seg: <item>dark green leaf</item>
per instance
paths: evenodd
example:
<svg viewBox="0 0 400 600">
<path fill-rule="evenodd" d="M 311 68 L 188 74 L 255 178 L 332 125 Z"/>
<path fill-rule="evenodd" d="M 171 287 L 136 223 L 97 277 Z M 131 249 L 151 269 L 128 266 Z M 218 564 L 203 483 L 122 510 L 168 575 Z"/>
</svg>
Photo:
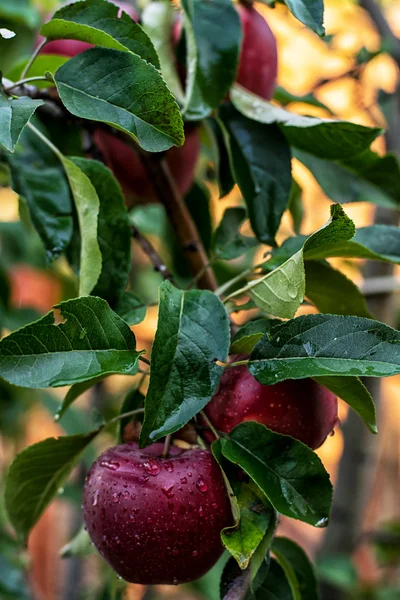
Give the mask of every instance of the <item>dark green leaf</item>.
<svg viewBox="0 0 400 600">
<path fill-rule="evenodd" d="M 237 68 L 242 34 L 239 15 L 230 0 L 216 0 L 206 3 L 201 0 L 182 0 L 182 7 L 184 11 L 184 22 L 187 44 L 187 68 L 188 76 L 187 81 L 186 100 L 183 112 L 185 119 L 199 120 L 209 115 L 213 109 L 217 108 L 228 92 L 235 79 Z"/>
<path fill-rule="evenodd" d="M 53 438 L 49 438 L 27 448 L 17 455 L 11 466 L 6 480 L 5 491 L 6 507 L 12 524 L 20 537 L 25 541 L 31 529 L 67 478 L 70 472 L 87 446 L 100 431 L 96 430 L 86 434 Z"/>
<path fill-rule="evenodd" d="M 250 372 L 263 384 L 270 385 L 286 379 L 342 375 L 349 376 L 365 376 L 384 377 L 400 373 L 400 333 L 382 323 L 364 318 L 318 314 L 301 316 L 274 327 L 270 334 L 259 341 L 252 352 L 249 367 Z"/>
<path fill-rule="evenodd" d="M 231 349 L 231 353 L 236 354 L 250 354 L 253 349 L 255 344 L 267 333 L 271 330 L 271 328 L 281 321 L 274 319 L 259 318 L 251 321 L 239 328 L 233 339 Z"/>
<path fill-rule="evenodd" d="M 376 434 L 378 431 L 376 421 L 376 412 L 373 399 L 369 391 L 357 377 L 329 376 L 313 378 L 344 401 L 359 414 L 364 421 L 371 432 Z"/>
<path fill-rule="evenodd" d="M 367 307 L 364 297 L 358 287 L 349 279 L 344 274 L 330 266 L 327 262 L 311 261 L 305 261 L 306 287 L 306 297 L 315 305 L 319 312 L 324 313 L 331 313 L 339 315 L 352 315 L 362 317 L 372 317 Z"/>
<path fill-rule="evenodd" d="M 343 160 L 358 155 L 368 148 L 373 140 L 383 132 L 378 128 L 370 128 L 349 122 L 304 116 L 292 113 L 283 108 L 272 104 L 253 94 L 236 83 L 231 92 L 231 100 L 238 110 L 247 117 L 263 124 L 269 124 L 278 123 L 284 132 L 286 137 L 291 145 L 322 158 L 338 159 Z"/>
<path fill-rule="evenodd" d="M 0 343 L 0 371 L 5 380 L 22 387 L 41 388 L 68 385 L 88 380 L 101 375 L 116 373 L 131 375 L 137 373 L 137 361 L 141 352 L 136 351 L 135 336 L 126 323 L 112 311 L 104 300 L 96 297 L 82 297 L 56 305 L 65 321 L 55 325 L 54 314 L 50 312 L 39 320 L 5 337 Z"/>
<path fill-rule="evenodd" d="M 292 183 L 291 195 L 289 202 L 288 209 L 291 215 L 293 223 L 293 228 L 296 234 L 299 234 L 304 216 L 304 208 L 302 202 L 302 189 L 297 182 L 293 178 Z"/>
<path fill-rule="evenodd" d="M 60 420 L 73 402 L 92 387 L 104 379 L 103 375 L 89 380 L 74 384 L 68 391 L 63 401 L 57 411 L 54 417 L 56 421 Z"/>
<path fill-rule="evenodd" d="M 158 57 L 151 40 L 141 26 L 134 22 L 124 11 L 118 19 L 119 8 L 116 4 L 103 0 L 87 0 L 83 2 L 77 2 L 60 8 L 53 16 L 51 20 L 43 25 L 40 33 L 49 40 L 60 39 L 72 39 L 84 41 L 94 45 L 117 50 L 133 52 L 159 69 L 160 65 Z"/>
<path fill-rule="evenodd" d="M 130 292 L 125 292 L 121 297 L 118 302 L 115 308 L 115 312 L 126 322 L 130 325 L 136 325 L 143 321 L 146 315 L 147 307 L 139 297 L 135 295 Z"/>
<path fill-rule="evenodd" d="M 117 50 L 102 48 L 91 48 L 74 57 L 57 70 L 55 80 L 62 102 L 71 113 L 78 117 L 107 123 L 127 133 L 147 151 L 158 152 L 169 149 L 173 145 L 181 146 L 184 142 L 183 123 L 177 104 L 158 71 L 153 66 L 134 54 Z"/>
<path fill-rule="evenodd" d="M 73 158 L 72 160 L 90 180 L 96 191 L 100 202 L 98 222 L 98 241 L 102 258 L 102 268 L 100 276 L 93 290 L 93 294 L 104 298 L 114 307 L 125 290 L 128 282 L 128 278 L 131 265 L 131 229 L 128 215 L 120 187 L 109 169 L 99 162 L 92 160 L 80 158 Z"/>
<path fill-rule="evenodd" d="M 192 217 L 195 222 L 204 246 L 207 252 L 210 248 L 211 243 L 212 227 L 210 208 L 210 194 L 208 189 L 205 185 L 201 185 L 195 182 L 184 198 L 186 204 Z"/>
<path fill-rule="evenodd" d="M 395 195 L 390 195 L 385 189 L 385 185 L 380 185 L 381 181 L 376 185 L 366 179 L 368 172 L 364 173 L 358 173 L 348 168 L 346 164 L 338 162 L 334 162 L 297 150 L 294 154 L 296 158 L 306 166 L 319 184 L 324 192 L 332 201 L 341 203 L 354 202 L 370 202 L 381 206 L 392 207 L 398 207 L 400 199 L 397 189 Z M 396 174 L 400 179 L 400 172 Z"/>
<path fill-rule="evenodd" d="M 41 100 L 34 100 L 30 98 L 22 97 L 17 99 L 8 97 L 0 91 L 0 145 L 10 152 L 13 152 L 20 136 L 23 130 L 38 107 L 45 103 Z"/>
<path fill-rule="evenodd" d="M 85 557 L 91 554 L 95 553 L 95 549 L 92 543 L 88 533 L 86 529 L 83 526 L 74 537 L 66 544 L 61 548 L 59 553 L 62 558 L 81 557 Z"/>
<path fill-rule="evenodd" d="M 213 118 L 209 118 L 206 123 L 211 129 L 210 135 L 214 136 L 215 158 L 214 159 L 220 198 L 222 198 L 231 192 L 235 184 L 235 181 L 233 175 L 227 146 L 228 142 L 228 137 L 221 122 Z"/>
<path fill-rule="evenodd" d="M 254 280 L 248 283 L 242 288 L 232 293 L 230 297 L 248 294 L 254 301 L 257 306 L 267 314 L 283 318 L 290 318 L 294 316 L 304 298 L 305 292 L 305 274 L 303 256 L 309 250 L 313 250 L 330 243 L 332 239 L 336 241 L 341 240 L 345 241 L 354 236 L 355 229 L 354 224 L 339 204 L 331 205 L 331 217 L 327 224 L 306 239 L 302 248 L 276 268 L 259 279 Z"/>
<path fill-rule="evenodd" d="M 251 592 L 246 596 L 245 600 L 296 600 L 292 592 L 291 588 L 284 571 L 277 561 L 270 559 L 270 566 L 266 577 L 258 590 L 254 594 Z"/>
<path fill-rule="evenodd" d="M 325 30 L 323 25 L 324 13 L 324 4 L 323 0 L 283 0 L 295 17 L 305 25 L 311 29 L 320 36 L 325 35 Z"/>
<path fill-rule="evenodd" d="M 289 539 L 281 537 L 276 537 L 273 542 L 272 549 L 286 575 L 291 587 L 294 599 L 297 600 L 319 600 L 316 575 L 313 566 L 305 552 L 296 543 Z"/>
<path fill-rule="evenodd" d="M 280 104 L 284 106 L 294 102 L 297 103 L 307 104 L 321 108 L 329 111 L 329 108 L 324 104 L 315 98 L 315 97 L 312 93 L 304 95 L 297 95 L 293 94 L 281 86 L 277 86 L 274 92 L 273 99 L 275 100 Z"/>
<path fill-rule="evenodd" d="M 237 258 L 243 254 L 249 249 L 257 245 L 257 239 L 241 234 L 239 230 L 246 218 L 246 210 L 241 207 L 227 208 L 222 219 L 214 234 L 214 238 L 213 245 L 215 254 L 220 258 L 225 260 L 229 260 Z"/>
<path fill-rule="evenodd" d="M 220 300 L 210 291 L 192 290 L 183 292 L 173 287 L 170 282 L 166 281 L 160 286 L 159 320 L 151 355 L 151 371 L 150 382 L 145 404 L 145 417 L 141 435 L 141 446 L 145 445 L 179 429 L 201 410 L 211 398 L 219 382 L 223 369 L 215 361 L 226 361 L 229 350 L 229 322 L 227 314 Z"/>
<path fill-rule="evenodd" d="M 242 423 L 233 429 L 228 437 L 222 439 L 222 452 L 225 457 L 242 468 L 255 482 L 265 494 L 276 510 L 285 515 L 319 527 L 327 526 L 332 498 L 332 487 L 329 477 L 317 455 L 309 448 L 300 442 L 288 436 L 275 433 L 258 423 L 249 421 Z"/>
<path fill-rule="evenodd" d="M 288 207 L 292 183 L 291 172 L 291 154 L 289 146 L 284 136 L 277 125 L 263 125 L 240 114 L 231 104 L 221 106 L 219 113 L 221 119 L 229 134 L 231 159 L 236 180 L 247 204 L 251 226 L 260 242 L 271 245 L 275 245 L 275 235 L 279 226 L 283 213 Z"/>
<path fill-rule="evenodd" d="M 33 29 L 38 25 L 40 18 L 38 11 L 34 3 L 30 2 L 30 0 L 15 0 L 11 3 L 10 0 L 0 0 L 0 19 L 3 20 L 8 19 L 12 22 L 18 23 L 22 23 Z"/>
<path fill-rule="evenodd" d="M 395 201 L 397 205 L 400 203 L 400 192 L 398 184 L 400 176 L 400 164 L 398 158 L 393 154 L 387 154 L 382 156 L 370 150 L 366 150 L 361 154 L 341 162 L 344 166 L 358 175 L 389 196 Z"/>
<path fill-rule="evenodd" d="M 327 582 L 336 587 L 347 592 L 352 592 L 357 584 L 358 577 L 356 568 L 355 567 L 350 556 L 346 554 L 331 554 L 320 559 L 317 564 L 318 575 L 320 580 Z"/>
</svg>

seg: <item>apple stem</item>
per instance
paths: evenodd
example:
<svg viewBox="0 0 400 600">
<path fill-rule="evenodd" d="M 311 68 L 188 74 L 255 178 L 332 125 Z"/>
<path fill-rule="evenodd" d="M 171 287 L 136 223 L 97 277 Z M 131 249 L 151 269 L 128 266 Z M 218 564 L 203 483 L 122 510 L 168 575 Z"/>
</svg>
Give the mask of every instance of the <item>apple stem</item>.
<svg viewBox="0 0 400 600">
<path fill-rule="evenodd" d="M 172 435 L 170 434 L 168 434 L 165 439 L 163 453 L 162 455 L 164 459 L 168 457 L 171 444 L 172 440 Z"/>
<path fill-rule="evenodd" d="M 122 419 L 139 414 L 144 413 L 144 408 L 139 408 L 134 410 L 120 414 L 105 423 L 104 427 L 107 427 L 117 422 Z"/>
<path fill-rule="evenodd" d="M 204 410 L 203 409 L 200 413 L 202 417 L 205 421 L 207 424 L 209 428 L 216 438 L 216 439 L 220 439 L 220 436 L 210 420 L 206 414 Z"/>
<path fill-rule="evenodd" d="M 47 38 L 45 38 L 36 48 L 32 55 L 31 56 L 28 62 L 25 66 L 21 74 L 21 79 L 24 79 L 27 73 L 31 67 L 33 63 L 47 42 Z"/>
<path fill-rule="evenodd" d="M 164 262 L 148 239 L 143 236 L 134 224 L 131 227 L 131 233 L 132 237 L 136 240 L 141 247 L 144 252 L 149 258 L 153 266 L 155 271 L 160 273 L 165 280 L 170 280 L 175 286 L 173 277 Z"/>
</svg>

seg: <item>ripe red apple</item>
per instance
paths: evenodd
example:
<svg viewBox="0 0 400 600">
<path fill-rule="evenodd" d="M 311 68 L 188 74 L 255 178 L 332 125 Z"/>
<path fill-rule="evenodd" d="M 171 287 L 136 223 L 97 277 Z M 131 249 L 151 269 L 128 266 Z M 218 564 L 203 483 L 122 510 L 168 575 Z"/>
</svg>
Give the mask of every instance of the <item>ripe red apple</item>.
<svg viewBox="0 0 400 600">
<path fill-rule="evenodd" d="M 251 374 L 245 365 L 226 369 L 222 376 L 219 387 L 205 410 L 207 415 L 217 430 L 228 433 L 241 422 L 253 420 L 263 424 L 273 431 L 291 436 L 303 442 L 313 449 L 318 448 L 333 430 L 338 421 L 337 411 L 338 405 L 336 396 L 331 392 L 312 379 L 288 380 L 269 386 L 260 384 Z M 213 434 L 205 434 L 209 442 L 214 440 Z"/>
<path fill-rule="evenodd" d="M 172 446 L 168 458 L 162 458 L 163 444 L 156 443 L 142 450 L 133 442 L 107 449 L 96 461 L 89 472 L 85 486 L 83 507 L 86 526 L 92 540 L 100 553 L 120 576 L 130 582 L 148 585 L 155 584 L 176 584 L 198 579 L 213 566 L 223 551 L 219 531 L 233 522 L 229 499 L 220 468 L 210 451 L 198 449 L 184 451 Z"/>
<path fill-rule="evenodd" d="M 77 40 L 71 40 L 63 39 L 61 40 L 54 40 L 45 45 L 40 54 L 57 54 L 69 57 L 73 57 L 94 45 Z M 130 3 L 117 1 L 118 0 L 109 0 L 120 8 L 117 15 L 119 19 L 123 11 L 127 13 L 136 23 L 139 19 L 139 15 L 134 7 Z M 42 36 L 38 36 L 37 43 L 39 43 L 44 39 Z M 46 20 L 50 19 L 52 15 L 50 15 Z"/>
<path fill-rule="evenodd" d="M 104 161 L 110 168 L 121 185 L 125 195 L 128 206 L 141 201 L 156 201 L 156 191 L 147 173 L 134 149 L 108 132 L 100 129 L 93 134 L 93 140 L 100 152 Z M 193 127 L 185 127 L 186 140 L 183 146 L 170 148 L 166 156 L 166 160 L 179 191 L 183 195 L 189 190 L 193 182 L 197 162 L 200 150 L 200 140 L 197 128 Z"/>
<path fill-rule="evenodd" d="M 241 19 L 243 31 L 243 37 L 237 78 L 237 82 L 250 91 L 268 100 L 272 98 L 275 87 L 277 75 L 277 47 L 276 40 L 268 24 L 261 14 L 252 5 L 237 4 L 237 9 Z"/>
</svg>

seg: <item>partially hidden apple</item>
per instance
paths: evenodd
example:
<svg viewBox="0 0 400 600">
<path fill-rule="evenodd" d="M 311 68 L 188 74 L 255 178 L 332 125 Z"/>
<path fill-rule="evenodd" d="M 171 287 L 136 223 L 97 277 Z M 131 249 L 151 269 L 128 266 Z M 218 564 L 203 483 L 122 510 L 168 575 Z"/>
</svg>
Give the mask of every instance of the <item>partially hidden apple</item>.
<svg viewBox="0 0 400 600">
<path fill-rule="evenodd" d="M 119 575 L 127 581 L 146 585 L 159 584 L 179 584 L 199 578 L 213 566 L 223 551 L 219 532 L 233 521 L 229 499 L 220 468 L 210 451 L 201 449 L 183 450 L 171 446 L 168 458 L 162 458 L 163 444 L 158 442 L 142 450 L 133 442 L 107 449 L 94 463 L 86 480 L 83 505 L 85 523 L 91 539 L 100 553 Z"/>
<path fill-rule="evenodd" d="M 269 386 L 260 384 L 251 374 L 245 365 L 225 369 L 216 393 L 204 410 L 216 429 L 227 434 L 236 426 L 245 421 L 256 421 L 276 432 L 292 436 L 314 449 L 320 446 L 338 423 L 338 404 L 336 396 L 327 389 L 312 379 L 288 380 Z M 214 437 L 207 431 L 206 438 L 212 442 Z"/>
</svg>

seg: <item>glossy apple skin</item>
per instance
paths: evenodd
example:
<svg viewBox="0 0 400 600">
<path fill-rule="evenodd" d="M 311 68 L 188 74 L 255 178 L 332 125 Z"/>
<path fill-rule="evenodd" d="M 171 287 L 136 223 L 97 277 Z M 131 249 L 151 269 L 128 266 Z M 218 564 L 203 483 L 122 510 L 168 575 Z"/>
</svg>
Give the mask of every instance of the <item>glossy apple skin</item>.
<svg viewBox="0 0 400 600">
<path fill-rule="evenodd" d="M 71 40 L 63 39 L 61 40 L 54 40 L 45 45 L 40 54 L 56 54 L 69 57 L 72 57 L 94 46 L 88 43 L 77 40 Z M 110 0 L 120 8 L 117 15 L 120 19 L 122 12 L 127 13 L 136 23 L 139 19 L 139 15 L 134 7 L 130 4 L 126 2 L 119 2 L 112 0 Z M 37 43 L 39 43 L 44 39 L 42 36 L 38 36 Z M 50 15 L 46 20 L 50 19 L 52 15 Z"/>
<path fill-rule="evenodd" d="M 142 201 L 157 201 L 157 194 L 152 182 L 144 168 L 137 153 L 129 146 L 108 132 L 100 129 L 93 133 L 93 140 L 100 152 L 104 161 L 114 173 L 122 188 L 129 206 Z M 166 160 L 178 189 L 181 195 L 185 195 L 192 185 L 200 150 L 200 138 L 197 128 L 192 127 L 185 127 L 185 142 L 183 146 L 170 148 L 166 156 Z"/>
<path fill-rule="evenodd" d="M 251 374 L 245 365 L 225 370 L 222 376 L 219 387 L 205 410 L 207 415 L 217 430 L 228 433 L 241 422 L 248 421 L 256 421 L 263 424 L 270 429 L 279 433 L 289 435 L 301 441 L 313 449 L 319 448 L 338 423 L 338 404 L 336 396 L 330 391 L 311 379 L 288 380 L 269 386 L 260 384 Z M 214 440 L 211 434 L 205 434 L 209 442 Z"/>
<path fill-rule="evenodd" d="M 168 458 L 162 458 L 163 444 L 157 443 L 142 450 L 133 442 L 108 449 L 96 461 L 89 472 L 85 486 L 83 507 L 85 524 L 92 540 L 100 553 L 120 576 L 127 581 L 144 585 L 184 583 L 199 578 L 213 566 L 223 551 L 220 536 L 221 529 L 233 523 L 230 504 L 220 468 L 210 451 L 198 449 L 184 451 L 172 446 Z"/>
<path fill-rule="evenodd" d="M 276 40 L 269 26 L 264 18 L 254 7 L 242 4 L 238 4 L 236 7 L 239 13 L 243 30 L 243 38 L 240 56 L 237 78 L 237 82 L 250 91 L 268 100 L 272 98 L 276 84 L 278 64 L 277 49 Z"/>
</svg>

